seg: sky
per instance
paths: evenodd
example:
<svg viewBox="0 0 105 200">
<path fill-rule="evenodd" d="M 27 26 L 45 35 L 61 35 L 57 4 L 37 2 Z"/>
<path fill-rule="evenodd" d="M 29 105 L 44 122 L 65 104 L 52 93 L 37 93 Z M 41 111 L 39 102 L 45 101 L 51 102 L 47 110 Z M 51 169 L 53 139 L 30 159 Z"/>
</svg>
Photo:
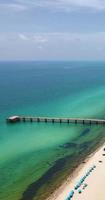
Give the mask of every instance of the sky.
<svg viewBox="0 0 105 200">
<path fill-rule="evenodd" d="M 0 0 L 0 60 L 105 60 L 105 0 Z"/>
</svg>

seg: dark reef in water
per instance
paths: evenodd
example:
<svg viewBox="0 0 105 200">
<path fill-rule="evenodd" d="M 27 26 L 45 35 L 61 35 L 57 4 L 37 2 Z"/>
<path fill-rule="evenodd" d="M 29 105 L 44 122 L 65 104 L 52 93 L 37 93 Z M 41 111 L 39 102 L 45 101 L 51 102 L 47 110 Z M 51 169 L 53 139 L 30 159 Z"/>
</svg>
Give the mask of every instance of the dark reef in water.
<svg viewBox="0 0 105 200">
<path fill-rule="evenodd" d="M 58 146 L 61 148 L 73 148 L 77 147 L 78 144 L 74 143 L 68 143 L 70 142 L 66 143 L 63 145 Z"/>
<path fill-rule="evenodd" d="M 32 200 L 43 185 L 47 183 L 48 184 L 53 177 L 54 176 L 58 173 L 57 172 L 61 171 L 64 167 L 69 157 L 70 156 L 66 156 L 68 157 L 62 158 L 56 161 L 54 165 L 42 176 L 39 180 L 29 185 L 25 192 L 24 192 L 22 197 L 21 200 Z"/>
<path fill-rule="evenodd" d="M 72 155 L 67 156 L 63 158 L 61 158 L 55 162 L 53 166 L 39 179 L 31 184 L 27 187 L 26 192 L 25 190 L 21 199 L 22 200 L 34 200 L 32 199 L 36 197 L 34 196 L 38 196 L 38 193 L 43 186 L 43 185 L 47 185 L 47 188 L 49 184 L 49 188 L 50 187 L 53 181 L 53 179 L 59 175 L 62 170 L 62 173 L 69 161 L 71 163 L 70 166 L 71 164 L 71 169 L 77 168 L 76 167 L 80 161 L 81 160 L 79 155 L 82 154 L 80 155 L 84 154 L 84 151 L 86 151 L 91 143 L 89 142 L 85 142 L 84 144 L 68 143 L 67 143 L 62 147 L 66 148 L 77 147 L 78 145 L 77 151 Z M 77 159 L 77 155 L 78 153 L 78 157 Z M 76 157 L 76 162 L 75 160 Z M 79 161 L 78 159 L 79 157 Z"/>
<path fill-rule="evenodd" d="M 88 141 L 90 142 L 84 142 L 84 143 L 79 145 L 79 152 L 80 154 L 88 150 L 89 150 L 90 145 L 92 145 L 92 142 Z"/>
<path fill-rule="evenodd" d="M 72 146 L 74 147 L 76 145 L 77 147 L 73 153 L 74 154 L 68 155 L 65 156 L 65 157 L 58 159 L 60 160 L 55 161 L 54 165 L 41 177 L 36 181 L 29 185 L 24 192 L 23 191 L 22 198 L 19 200 L 34 200 L 32 199 L 39 200 L 39 199 L 41 200 L 45 199 L 54 192 L 55 189 L 59 187 L 62 183 L 74 170 L 79 164 L 83 162 L 87 155 L 88 155 L 96 150 L 98 146 L 100 146 L 103 142 L 103 137 L 104 133 L 99 135 L 96 138 L 90 141 L 79 144 L 71 143 L 66 143 L 67 146 L 64 148 L 68 148 Z"/>
<path fill-rule="evenodd" d="M 84 136 L 88 134 L 90 132 L 90 128 L 86 128 L 81 134 L 80 136 Z"/>
</svg>

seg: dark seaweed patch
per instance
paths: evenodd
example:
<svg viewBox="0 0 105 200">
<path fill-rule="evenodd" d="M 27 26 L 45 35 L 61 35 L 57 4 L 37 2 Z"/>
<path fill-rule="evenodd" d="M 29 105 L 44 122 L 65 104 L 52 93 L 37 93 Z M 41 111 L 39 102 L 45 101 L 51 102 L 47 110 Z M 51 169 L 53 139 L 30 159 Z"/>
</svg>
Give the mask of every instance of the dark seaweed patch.
<svg viewBox="0 0 105 200">
<path fill-rule="evenodd" d="M 90 131 L 89 127 L 88 129 L 87 127 L 81 134 L 80 136 L 84 136 L 88 134 Z"/>
<path fill-rule="evenodd" d="M 83 152 L 89 148 L 92 143 L 93 142 L 88 141 L 90 142 L 85 142 L 81 144 L 80 143 L 79 149 L 79 153 Z"/>
<path fill-rule="evenodd" d="M 53 180 L 53 176 L 55 176 L 58 172 L 62 170 L 66 164 L 67 160 L 68 160 L 68 156 L 64 158 L 62 158 L 60 159 L 55 162 L 54 166 L 49 169 L 39 180 L 29 185 L 27 189 L 26 188 L 26 192 L 25 190 L 21 199 L 22 200 L 31 200 L 35 197 L 37 193 L 43 185 L 47 183 L 48 185 L 48 181 L 49 183 L 52 178 Z"/>
<path fill-rule="evenodd" d="M 86 157 L 88 155 L 97 149 L 98 145 L 99 147 L 102 141 L 103 144 L 103 138 L 101 133 L 99 136 L 97 136 L 95 140 L 89 141 L 81 144 L 77 144 L 78 146 L 78 148 L 76 148 L 74 153 L 72 154 L 74 155 L 67 156 L 56 161 L 52 167 L 38 180 L 29 185 L 23 194 L 21 200 L 33 200 L 33 198 L 43 200 L 41 199 L 45 199 L 55 190 L 56 186 L 58 187 L 62 181 L 63 180 L 67 180 L 64 178 L 68 176 L 68 174 L 72 173 L 72 172 Z M 46 191 L 49 190 L 49 191 L 47 194 Z M 58 178 L 58 182 L 55 182 L 57 180 Z M 59 185 L 58 183 L 59 181 Z M 42 188 L 42 192 L 41 190 Z M 54 186 L 53 184 L 54 183 Z M 43 193 L 40 193 L 41 192 Z"/>
<path fill-rule="evenodd" d="M 61 148 L 76 148 L 78 144 L 74 143 L 66 143 L 63 145 L 58 146 Z"/>
</svg>

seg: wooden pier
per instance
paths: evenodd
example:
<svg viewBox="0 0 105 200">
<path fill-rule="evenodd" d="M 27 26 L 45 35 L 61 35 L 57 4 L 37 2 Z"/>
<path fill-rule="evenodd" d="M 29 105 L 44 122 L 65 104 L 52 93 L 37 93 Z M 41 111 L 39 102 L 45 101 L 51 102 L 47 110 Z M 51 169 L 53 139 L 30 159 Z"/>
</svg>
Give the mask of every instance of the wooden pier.
<svg viewBox="0 0 105 200">
<path fill-rule="evenodd" d="M 101 124 L 105 125 L 105 119 L 88 119 L 82 118 L 84 119 L 80 118 L 64 118 L 48 117 L 32 117 L 28 116 L 30 117 L 22 116 L 13 116 L 8 118 L 7 117 L 7 122 L 13 123 L 18 122 L 36 122 L 40 123 L 38 122 L 51 123 L 66 123 L 70 124 L 68 123 L 81 124 L 91 124 L 89 125 L 94 124 Z"/>
</svg>

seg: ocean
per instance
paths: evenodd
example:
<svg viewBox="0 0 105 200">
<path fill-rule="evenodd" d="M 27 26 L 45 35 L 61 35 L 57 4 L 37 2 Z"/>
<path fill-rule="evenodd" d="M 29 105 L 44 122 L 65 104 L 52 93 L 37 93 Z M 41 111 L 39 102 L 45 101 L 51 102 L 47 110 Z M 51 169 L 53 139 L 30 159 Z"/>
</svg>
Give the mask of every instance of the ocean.
<svg viewBox="0 0 105 200">
<path fill-rule="evenodd" d="M 6 118 L 15 115 L 37 116 L 60 117 L 105 118 L 105 62 L 85 61 L 34 61 L 30 62 L 20 61 L 10 61 L 8 62 L 0 62 L 0 200 L 41 200 L 47 197 L 57 188 L 88 154 L 94 150 L 100 143 L 105 141 L 105 126 L 103 125 L 62 124 L 40 123 L 20 123 L 10 124 L 6 123 Z"/>
</svg>

